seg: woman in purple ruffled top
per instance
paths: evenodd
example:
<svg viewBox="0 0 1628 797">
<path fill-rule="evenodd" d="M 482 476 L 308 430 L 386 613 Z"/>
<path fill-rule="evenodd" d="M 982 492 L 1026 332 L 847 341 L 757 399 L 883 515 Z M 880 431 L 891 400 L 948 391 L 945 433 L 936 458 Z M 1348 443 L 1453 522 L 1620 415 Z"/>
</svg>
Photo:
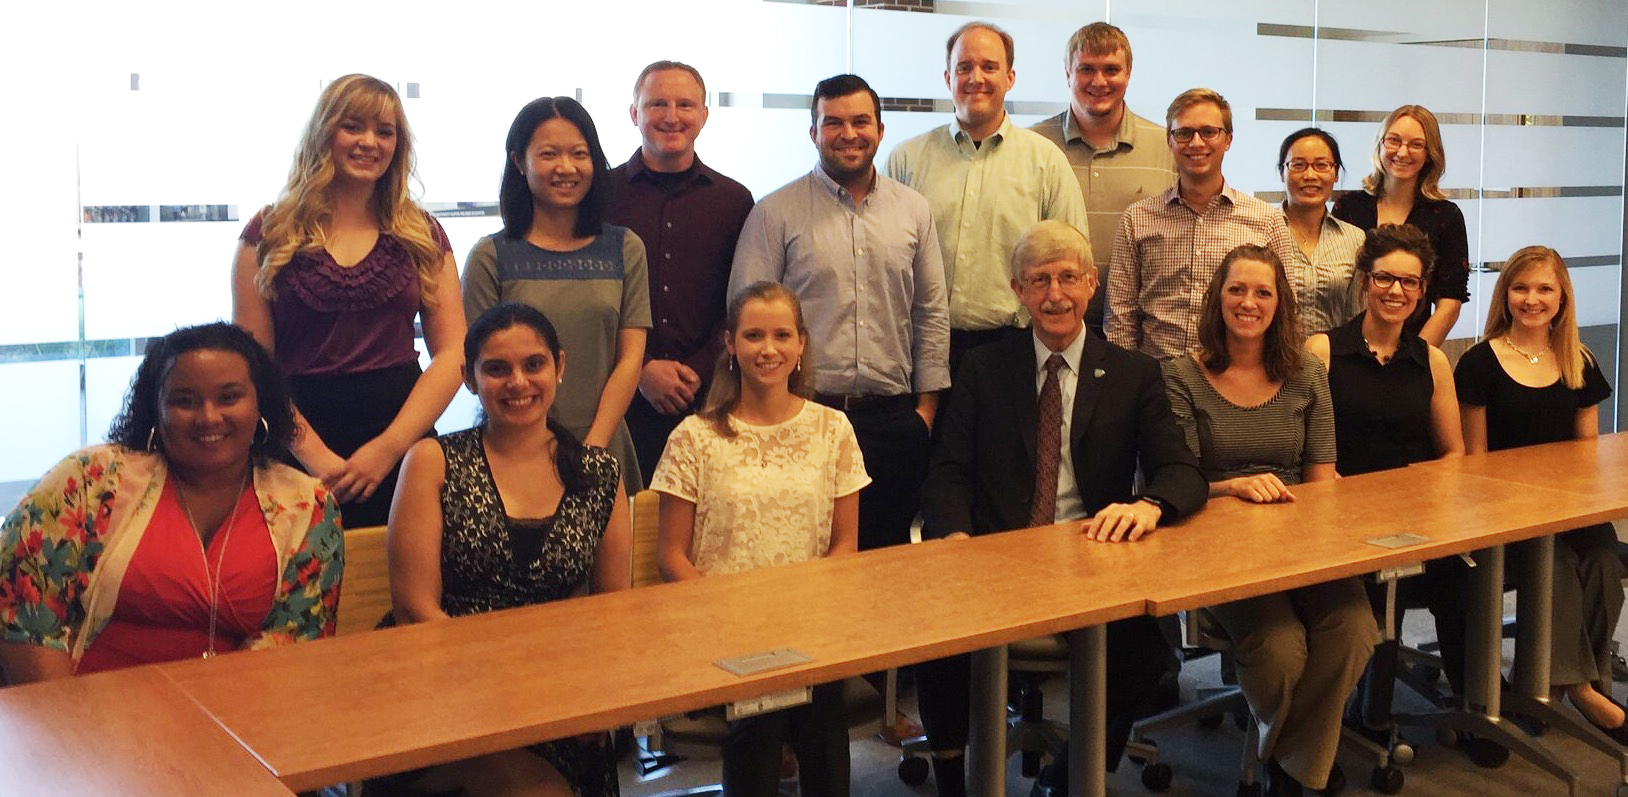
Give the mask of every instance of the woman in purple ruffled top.
<svg viewBox="0 0 1628 797">
<path fill-rule="evenodd" d="M 326 86 L 301 139 L 287 183 L 277 201 L 252 218 L 242 233 L 233 271 L 234 319 L 272 352 L 290 378 L 301 430 L 293 452 L 308 472 L 324 481 L 341 501 L 345 524 L 350 528 L 385 524 L 400 459 L 412 444 L 429 433 L 459 387 L 460 348 L 465 327 L 455 260 L 442 227 L 410 198 L 407 184 L 413 173 L 412 141 L 399 96 L 388 83 L 353 73 Z M 420 317 L 431 360 L 428 368 L 420 370 L 414 319 Z"/>
</svg>

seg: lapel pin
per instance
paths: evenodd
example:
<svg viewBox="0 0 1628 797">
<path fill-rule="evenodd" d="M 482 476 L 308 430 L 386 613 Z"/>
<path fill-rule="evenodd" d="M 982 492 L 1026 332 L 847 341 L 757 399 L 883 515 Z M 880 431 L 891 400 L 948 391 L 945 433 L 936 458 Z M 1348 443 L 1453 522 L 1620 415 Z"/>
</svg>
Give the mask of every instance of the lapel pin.
<svg viewBox="0 0 1628 797">
<path fill-rule="evenodd" d="M 1105 371 L 1099 368 L 1095 369 L 1093 373 L 1094 377 L 1099 378 L 1103 377 L 1105 375 Z"/>
</svg>

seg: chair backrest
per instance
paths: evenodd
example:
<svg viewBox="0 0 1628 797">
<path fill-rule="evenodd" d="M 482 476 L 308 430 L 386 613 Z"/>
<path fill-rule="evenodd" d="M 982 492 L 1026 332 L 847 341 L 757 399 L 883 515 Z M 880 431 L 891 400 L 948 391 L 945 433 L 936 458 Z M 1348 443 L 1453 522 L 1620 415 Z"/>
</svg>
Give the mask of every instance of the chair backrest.
<svg viewBox="0 0 1628 797">
<path fill-rule="evenodd" d="M 345 532 L 346 554 L 338 616 L 337 633 L 341 635 L 373 629 L 392 605 L 390 587 L 385 525 L 352 529 Z"/>
<path fill-rule="evenodd" d="M 639 492 L 632 498 L 632 515 L 633 537 L 632 544 L 633 584 L 634 588 L 654 585 L 662 583 L 657 556 L 657 542 L 659 526 L 659 492 L 647 489 Z"/>
</svg>

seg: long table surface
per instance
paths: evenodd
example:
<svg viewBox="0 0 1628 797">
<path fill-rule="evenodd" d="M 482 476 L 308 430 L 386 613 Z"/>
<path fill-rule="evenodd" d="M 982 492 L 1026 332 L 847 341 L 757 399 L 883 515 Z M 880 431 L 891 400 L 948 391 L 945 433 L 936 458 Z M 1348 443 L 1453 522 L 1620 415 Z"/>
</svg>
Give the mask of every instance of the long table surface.
<svg viewBox="0 0 1628 797">
<path fill-rule="evenodd" d="M 115 795 L 166 797 L 179 794 L 289 797 L 293 793 L 155 667 L 138 668 L 0 689 L 0 748 L 6 751 L 3 792 L 92 797 Z"/>
<path fill-rule="evenodd" d="M 1093 591 L 1047 588 L 1067 575 L 1031 558 L 1033 539 L 1074 534 L 1065 527 L 893 548 L 854 556 L 646 588 L 315 642 L 249 655 L 163 665 L 162 670 L 233 733 L 284 782 L 298 790 L 432 764 L 732 701 L 1141 614 L 1145 606 L 1137 576 L 1095 578 Z M 722 658 L 789 647 L 814 657 L 808 664 L 741 677 L 713 664 Z M 310 699 L 291 698 L 289 684 L 311 684 Z"/>
<path fill-rule="evenodd" d="M 1140 614 L 1202 606 L 1518 540 L 1628 514 L 1628 434 L 1474 457 L 1295 487 L 1298 502 L 1261 506 L 1230 499 L 1214 500 L 1204 512 L 1132 546 L 1090 543 L 1069 524 L 868 552 L 861 555 L 592 597 L 202 661 L 181 662 L 135 670 L 145 696 L 96 713 L 99 734 L 157 739 L 144 724 L 154 715 L 216 747 L 204 771 L 170 772 L 163 756 L 142 756 L 128 765 L 171 784 L 229 774 L 249 792 L 272 775 L 297 790 L 480 754 Z M 57 704 L 88 702 L 81 690 L 110 688 L 102 675 L 0 692 L 0 727 L 45 749 L 73 741 L 72 723 L 26 724 L 30 715 L 64 712 Z M 741 677 L 715 666 L 717 659 L 787 647 L 813 656 L 807 664 Z M 1398 533 L 1420 534 L 1427 541 L 1393 550 L 1366 541 Z M 264 766 L 263 770 L 231 743 L 233 737 Z"/>
</svg>

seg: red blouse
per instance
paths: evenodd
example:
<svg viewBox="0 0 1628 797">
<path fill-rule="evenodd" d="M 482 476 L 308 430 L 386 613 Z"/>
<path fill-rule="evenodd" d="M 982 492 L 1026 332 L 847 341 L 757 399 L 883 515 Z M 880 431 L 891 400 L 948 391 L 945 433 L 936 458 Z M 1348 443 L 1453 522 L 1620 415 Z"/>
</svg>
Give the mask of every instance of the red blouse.
<svg viewBox="0 0 1628 797">
<path fill-rule="evenodd" d="M 252 487 L 245 489 L 233 511 L 233 520 L 214 535 L 206 552 L 180 504 L 173 479 L 166 482 L 150 522 L 121 582 L 112 619 L 83 655 L 76 672 L 81 674 L 151 663 L 200 657 L 209 647 L 211 600 L 217 566 L 221 568 L 214 648 L 218 652 L 236 651 L 248 637 L 261 629 L 271 608 L 278 581 L 276 554 L 264 516 Z"/>
</svg>

